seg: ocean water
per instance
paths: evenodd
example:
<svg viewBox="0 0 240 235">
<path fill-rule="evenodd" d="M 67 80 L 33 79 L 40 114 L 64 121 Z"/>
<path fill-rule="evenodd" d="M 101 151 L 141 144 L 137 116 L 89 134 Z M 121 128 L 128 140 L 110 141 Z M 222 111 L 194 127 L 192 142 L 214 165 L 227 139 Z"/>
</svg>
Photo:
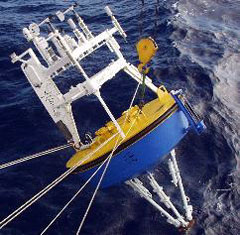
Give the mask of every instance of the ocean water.
<svg viewBox="0 0 240 235">
<path fill-rule="evenodd" d="M 112 24 L 104 11 L 104 6 L 109 4 L 128 36 L 128 44 L 118 37 L 123 53 L 131 63 L 138 64 L 134 45 L 141 36 L 153 36 L 160 47 L 152 63 L 151 77 L 156 85 L 164 84 L 169 90 L 182 88 L 197 111 L 204 119 L 207 129 L 200 137 L 190 133 L 176 149 L 178 160 L 187 194 L 191 198 L 196 224 L 189 234 L 231 234 L 236 235 L 240 233 L 240 195 L 239 179 L 240 163 L 239 159 L 240 147 L 239 139 L 240 109 L 240 57 L 239 50 L 240 0 L 146 0 L 143 7 L 141 1 L 122 0 L 118 1 L 80 0 L 78 11 L 95 35 Z M 69 6 L 74 1 L 52 0 L 48 1 L 38 0 L 0 0 L 0 25 L 0 162 L 8 161 L 66 143 L 31 88 L 20 69 L 19 64 L 12 64 L 9 57 L 12 52 L 19 54 L 30 46 L 23 37 L 21 30 L 32 22 L 38 22 L 49 15 Z M 125 234 L 137 235 L 158 234 L 178 234 L 177 230 L 166 222 L 157 211 L 126 186 L 122 185 L 105 190 L 100 190 L 84 225 L 82 234 Z M 73 152 L 68 150 L 0 171 L 0 219 L 4 218 L 15 209 L 61 174 L 65 170 L 64 165 Z M 71 175 L 34 205 L 0 231 L 0 234 L 39 234 L 50 221 L 83 183 L 78 175 Z M 117 117 L 127 107 L 136 86 L 125 74 L 121 73 L 103 89 L 103 96 Z M 74 110 L 81 136 L 89 130 L 93 132 L 106 122 L 107 118 L 97 100 L 91 96 L 74 104 Z M 55 222 L 47 234 L 75 234 L 93 190 L 89 187 L 71 205 L 56 223 Z M 172 196 L 173 200 L 180 206 L 179 198 L 174 192 L 174 187 L 169 183 L 170 179 L 165 161 L 153 170 L 157 179 Z M 89 73 L 97 72 L 105 62 L 111 59 L 102 51 L 93 59 L 84 65 Z M 65 89 L 72 83 L 77 83 L 80 79 L 75 72 L 71 72 L 59 78 L 58 85 Z M 151 93 L 146 96 L 151 99 Z"/>
</svg>

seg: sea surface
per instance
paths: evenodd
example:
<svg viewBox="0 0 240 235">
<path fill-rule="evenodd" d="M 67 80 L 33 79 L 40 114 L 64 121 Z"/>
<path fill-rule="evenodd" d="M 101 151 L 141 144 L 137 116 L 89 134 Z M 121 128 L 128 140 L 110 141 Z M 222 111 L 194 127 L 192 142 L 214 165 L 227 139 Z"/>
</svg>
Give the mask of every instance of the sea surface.
<svg viewBox="0 0 240 235">
<path fill-rule="evenodd" d="M 164 84 L 169 90 L 182 88 L 200 116 L 204 119 L 207 129 L 200 137 L 190 133 L 176 149 L 178 160 L 187 194 L 190 198 L 193 206 L 196 223 L 190 234 L 223 235 L 240 235 L 240 190 L 239 183 L 240 163 L 239 159 L 240 149 L 239 135 L 240 111 L 240 0 L 151 0 L 139 1 L 123 0 L 119 1 L 95 0 L 80 0 L 78 10 L 95 35 L 107 28 L 111 28 L 111 22 L 104 10 L 105 5 L 109 5 L 117 18 L 128 35 L 128 43 L 117 37 L 126 58 L 136 66 L 138 62 L 134 44 L 142 37 L 151 36 L 158 42 L 159 49 L 152 63 L 150 75 L 156 85 Z M 71 5 L 74 1 L 54 0 L 0 0 L 0 147 L 0 163 L 5 162 L 63 144 L 65 141 L 32 89 L 21 71 L 19 63 L 12 64 L 9 55 L 14 52 L 20 54 L 31 46 L 22 35 L 22 28 L 33 22 L 40 22 L 43 18 Z M 166 223 L 161 214 L 148 204 L 127 186 L 123 185 L 99 191 L 84 225 L 82 234 L 123 235 L 171 235 L 178 234 L 177 229 Z M 0 171 L 0 221 L 65 171 L 65 164 L 73 152 L 67 150 Z M 39 234 L 83 183 L 79 175 L 72 175 L 1 230 L 0 234 L 22 235 Z M 87 131 L 94 132 L 108 120 L 107 116 L 95 97 L 91 96 L 73 104 L 74 112 L 82 138 Z M 71 205 L 49 230 L 47 234 L 71 235 L 76 232 L 94 189 L 88 187 Z M 102 90 L 103 96 L 115 115 L 119 116 L 128 106 L 136 86 L 124 73 L 120 73 L 115 80 L 109 82 Z M 153 170 L 156 178 L 172 196 L 173 201 L 181 208 L 181 203 L 176 192 L 175 194 L 165 161 Z M 101 51 L 88 62 L 84 61 L 84 67 L 89 74 L 99 71 L 111 58 L 107 56 L 106 51 Z M 74 70 L 57 79 L 57 83 L 63 91 L 69 88 L 71 83 L 76 84 L 82 79 Z M 146 99 L 152 98 L 152 94 L 146 93 Z M 142 175 L 142 180 L 146 183 L 146 177 Z"/>
</svg>

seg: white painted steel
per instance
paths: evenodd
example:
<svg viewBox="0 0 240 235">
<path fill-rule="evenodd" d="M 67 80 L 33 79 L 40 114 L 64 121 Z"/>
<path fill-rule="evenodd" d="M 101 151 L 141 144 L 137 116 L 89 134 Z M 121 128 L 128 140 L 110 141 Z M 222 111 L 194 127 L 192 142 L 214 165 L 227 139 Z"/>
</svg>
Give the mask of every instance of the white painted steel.
<svg viewBox="0 0 240 235">
<path fill-rule="evenodd" d="M 188 222 L 184 220 L 184 218 L 179 212 L 173 204 L 170 199 L 163 190 L 163 187 L 160 186 L 155 179 L 152 173 L 149 173 L 148 178 L 152 187 L 154 192 L 158 195 L 160 199 L 164 204 L 167 208 L 171 209 L 176 216 L 178 221 L 180 222 L 183 227 L 186 227 L 188 224 Z"/>
<path fill-rule="evenodd" d="M 187 228 L 189 224 L 193 219 L 192 214 L 193 210 L 192 206 L 188 204 L 189 198 L 186 196 L 180 173 L 176 159 L 175 150 L 173 149 L 170 154 L 171 156 L 169 167 L 172 176 L 174 185 L 179 187 L 180 193 L 183 203 L 183 207 L 185 210 L 185 216 L 181 215 L 180 213 L 171 201 L 169 196 L 164 192 L 163 187 L 160 186 L 154 177 L 152 173 L 148 173 L 147 177 L 152 187 L 154 193 L 156 193 L 162 203 L 175 214 L 176 218 L 172 216 L 163 208 L 155 201 L 154 201 L 150 192 L 143 184 L 138 178 L 135 178 L 126 182 L 125 183 L 131 186 L 135 191 L 139 193 L 140 196 L 144 198 L 158 210 L 167 218 L 167 222 L 176 226 L 177 227 L 182 227 Z"/>
<path fill-rule="evenodd" d="M 29 82 L 52 118 L 60 127 L 68 141 L 74 143 L 77 148 L 81 142 L 73 115 L 71 103 L 76 100 L 86 95 L 95 94 L 101 103 L 120 133 L 123 138 L 124 134 L 120 127 L 100 95 L 100 89 L 103 84 L 114 77 L 119 71 L 127 67 L 127 63 L 120 51 L 120 46 L 112 35 L 118 31 L 125 39 L 125 33 L 108 7 L 108 14 L 111 12 L 110 16 L 114 25 L 112 29 L 106 30 L 95 37 L 84 22 L 82 18 L 78 15 L 74 9 L 76 7 L 72 6 L 64 12 L 59 11 L 55 14 L 62 23 L 66 20 L 65 15 L 72 12 L 77 19 L 77 25 L 72 18 L 68 18 L 67 23 L 72 30 L 76 38 L 66 34 L 63 35 L 51 22 L 48 17 L 39 24 L 32 23 L 29 27 L 23 29 L 23 33 L 28 41 L 33 41 L 34 45 L 47 65 L 42 64 L 32 49 L 29 49 L 18 56 L 14 53 L 11 55 L 13 64 L 18 61 L 22 62 L 22 69 Z M 80 63 L 81 60 L 105 44 L 107 45 L 111 52 L 115 54 L 118 59 L 109 64 L 107 67 L 90 78 L 83 69 Z M 62 94 L 52 79 L 71 67 L 76 67 L 83 76 L 86 81 L 74 87 L 72 86 L 67 93 Z M 50 25 L 51 31 L 46 37 L 42 35 L 40 28 L 45 24 Z M 54 44 L 54 48 L 50 45 Z"/>
<path fill-rule="evenodd" d="M 152 195 L 149 191 L 137 177 L 126 182 L 126 184 L 127 184 L 132 187 L 135 191 L 139 193 L 141 197 L 142 197 L 145 199 L 151 204 L 158 210 L 167 218 L 167 222 L 174 225 L 174 226 L 179 227 L 181 226 L 181 224 L 178 220 L 173 217 L 164 209 L 155 201 L 152 199 Z"/>
<path fill-rule="evenodd" d="M 173 149 L 170 154 L 174 165 L 175 172 L 177 179 L 180 192 L 183 204 L 183 206 L 185 210 L 185 214 L 188 221 L 191 221 L 193 219 L 192 215 L 193 209 L 192 205 L 190 205 L 188 204 L 189 198 L 186 196 L 184 188 L 182 181 L 182 180 L 176 159 L 176 156 L 175 149 Z"/>
<path fill-rule="evenodd" d="M 168 165 L 170 173 L 170 174 L 172 177 L 172 182 L 175 186 L 176 188 L 178 184 L 178 180 L 174 166 L 174 164 L 172 160 L 170 158 L 168 161 Z"/>
</svg>

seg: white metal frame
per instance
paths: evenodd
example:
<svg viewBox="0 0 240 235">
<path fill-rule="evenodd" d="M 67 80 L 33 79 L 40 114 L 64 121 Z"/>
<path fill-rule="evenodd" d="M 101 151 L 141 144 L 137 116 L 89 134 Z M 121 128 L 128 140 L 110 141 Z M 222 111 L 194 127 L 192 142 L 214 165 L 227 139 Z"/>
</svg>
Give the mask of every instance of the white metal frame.
<svg viewBox="0 0 240 235">
<path fill-rule="evenodd" d="M 100 89 L 103 84 L 114 77 L 120 70 L 123 70 L 139 83 L 142 81 L 142 76 L 136 67 L 126 61 L 121 53 L 119 44 L 115 39 L 113 35 L 118 31 L 125 40 L 127 36 L 108 6 L 104 9 L 111 18 L 114 27 L 106 30 L 95 37 L 75 10 L 74 5 L 63 12 L 59 11 L 56 14 L 57 19 L 68 24 L 72 30 L 74 37 L 62 33 L 54 26 L 48 17 L 39 24 L 32 23 L 29 27 L 23 29 L 23 33 L 28 41 L 32 41 L 41 56 L 47 64 L 47 66 L 43 65 L 35 53 L 31 48 L 18 56 L 14 52 L 11 56 L 13 64 L 18 61 L 22 62 L 21 67 L 29 82 L 52 118 L 64 134 L 68 142 L 73 142 L 76 148 L 82 145 L 73 115 L 71 103 L 76 100 L 84 96 L 94 94 L 99 100 L 118 130 L 124 139 L 124 134 L 111 112 L 102 98 L 100 93 Z M 88 76 L 80 64 L 81 60 L 99 48 L 106 44 L 110 51 L 117 56 L 117 60 L 113 61 L 102 70 L 91 77 Z M 67 93 L 62 94 L 52 79 L 71 67 L 76 67 L 85 79 L 85 81 L 73 87 L 73 85 Z M 46 37 L 43 36 L 40 29 L 45 23 L 50 27 L 51 31 Z M 157 88 L 147 76 L 146 84 L 152 91 L 157 92 Z M 77 25 L 71 17 L 71 13 L 78 20 Z M 53 43 L 54 47 L 51 46 Z"/>
<path fill-rule="evenodd" d="M 185 217 L 182 215 L 180 213 L 171 201 L 170 197 L 167 196 L 163 189 L 157 182 L 154 177 L 152 173 L 149 173 L 147 177 L 153 190 L 167 209 L 163 208 L 159 203 L 154 200 L 151 192 L 145 187 L 141 181 L 137 178 L 131 179 L 125 183 L 130 186 L 142 197 L 155 207 L 161 214 L 167 218 L 167 222 L 179 228 L 181 227 L 186 229 L 190 226 L 193 219 L 192 215 L 193 211 L 192 205 L 189 205 L 189 198 L 186 196 L 180 173 L 176 159 L 175 149 L 173 149 L 170 154 L 169 163 L 169 167 L 170 173 L 172 177 L 172 182 L 175 186 L 179 188 L 180 193 L 183 204 L 183 207 L 185 211 Z M 172 211 L 176 218 L 169 213 L 168 210 Z"/>
</svg>

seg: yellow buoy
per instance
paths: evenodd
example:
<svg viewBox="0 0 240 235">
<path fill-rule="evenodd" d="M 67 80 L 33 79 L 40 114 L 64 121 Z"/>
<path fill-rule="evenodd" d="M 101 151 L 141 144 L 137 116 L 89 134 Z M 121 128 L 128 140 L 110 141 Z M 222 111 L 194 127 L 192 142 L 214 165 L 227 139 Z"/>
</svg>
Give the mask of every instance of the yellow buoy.
<svg viewBox="0 0 240 235">
<path fill-rule="evenodd" d="M 140 109 L 137 105 L 124 112 L 121 117 L 117 119 L 117 121 L 123 131 L 126 135 L 126 138 L 122 141 L 122 145 L 123 144 L 131 140 L 135 136 L 136 136 L 141 132 L 149 127 L 153 123 L 162 116 L 163 117 L 171 108 L 175 103 L 174 99 L 164 86 L 162 86 L 157 90 L 158 98 L 149 102 L 143 106 L 141 113 Z M 87 148 L 80 150 L 67 162 L 66 167 L 70 168 L 77 165 L 81 160 L 82 164 L 79 165 L 78 169 L 85 169 L 83 171 L 87 170 L 94 167 L 98 165 L 103 161 L 103 157 L 110 153 L 116 144 L 120 142 L 119 133 L 117 136 L 118 131 L 116 127 L 112 121 L 109 121 L 106 125 L 95 132 L 95 137 L 91 145 Z M 174 110 L 168 115 L 172 115 L 176 111 L 175 107 Z M 166 116 L 161 122 L 164 122 L 165 118 L 167 119 L 170 116 Z"/>
<path fill-rule="evenodd" d="M 150 37 L 146 38 L 144 38 L 139 41 L 136 45 L 137 50 L 139 58 L 140 64 L 138 65 L 138 69 L 142 74 L 144 71 L 145 75 L 147 73 L 149 69 L 147 69 L 143 71 L 143 67 L 147 65 L 155 54 L 158 48 L 158 47 L 155 41 Z"/>
</svg>

